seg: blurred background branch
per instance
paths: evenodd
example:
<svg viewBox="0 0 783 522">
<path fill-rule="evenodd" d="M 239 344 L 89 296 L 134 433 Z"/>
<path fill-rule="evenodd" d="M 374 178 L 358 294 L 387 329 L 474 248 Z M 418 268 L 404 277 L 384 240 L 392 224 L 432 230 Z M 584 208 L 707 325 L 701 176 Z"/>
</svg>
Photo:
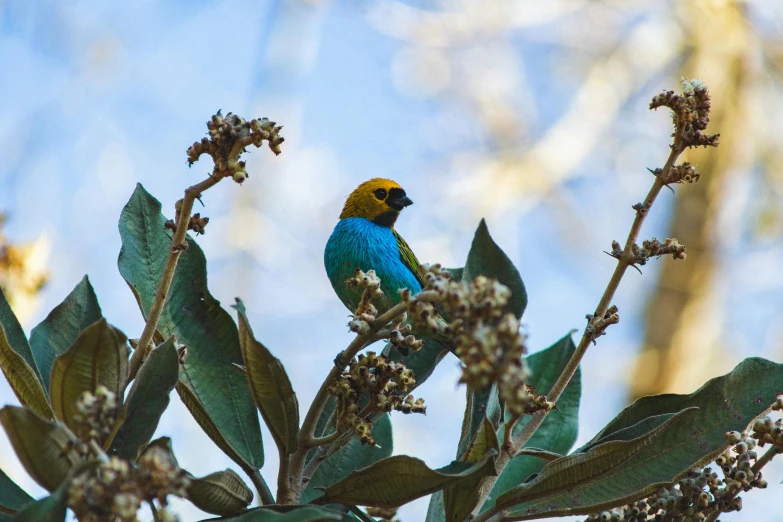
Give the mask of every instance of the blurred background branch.
<svg viewBox="0 0 783 522">
<path fill-rule="evenodd" d="M 48 260 L 49 242 L 47 236 L 42 236 L 32 243 L 19 245 L 11 242 L 4 233 L 7 216 L 0 212 L 0 288 L 4 293 L 20 320 L 28 320 L 36 310 L 40 300 L 38 297 L 48 278 L 47 264 Z"/>
</svg>

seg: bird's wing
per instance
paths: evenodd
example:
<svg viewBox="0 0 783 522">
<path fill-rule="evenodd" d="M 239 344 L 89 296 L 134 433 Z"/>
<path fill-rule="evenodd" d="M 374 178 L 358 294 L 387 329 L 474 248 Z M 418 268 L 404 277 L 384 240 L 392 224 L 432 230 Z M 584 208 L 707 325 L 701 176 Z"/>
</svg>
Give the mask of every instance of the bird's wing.
<svg viewBox="0 0 783 522">
<path fill-rule="evenodd" d="M 393 230 L 395 236 L 399 247 L 401 260 L 404 264 L 413 274 L 420 283 L 422 287 L 426 286 L 426 282 L 419 273 L 419 269 L 420 263 L 411 249 L 404 239 L 399 234 L 396 230 Z"/>
</svg>

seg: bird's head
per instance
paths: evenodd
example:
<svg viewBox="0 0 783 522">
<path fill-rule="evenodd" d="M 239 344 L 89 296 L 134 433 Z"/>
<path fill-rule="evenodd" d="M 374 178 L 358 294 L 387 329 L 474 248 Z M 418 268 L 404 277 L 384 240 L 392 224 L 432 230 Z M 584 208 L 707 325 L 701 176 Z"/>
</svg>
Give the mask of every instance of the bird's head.
<svg viewBox="0 0 783 522">
<path fill-rule="evenodd" d="M 393 227 L 401 210 L 413 203 L 407 196 L 404 190 L 395 181 L 381 178 L 373 178 L 361 184 L 350 194 L 340 215 L 340 219 L 362 217 L 382 226 Z"/>
</svg>

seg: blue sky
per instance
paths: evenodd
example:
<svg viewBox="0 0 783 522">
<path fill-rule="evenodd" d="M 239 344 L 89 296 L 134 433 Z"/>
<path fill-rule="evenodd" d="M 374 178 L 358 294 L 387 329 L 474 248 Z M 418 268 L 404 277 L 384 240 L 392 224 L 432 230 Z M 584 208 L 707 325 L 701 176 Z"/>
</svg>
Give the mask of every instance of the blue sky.
<svg viewBox="0 0 783 522">
<path fill-rule="evenodd" d="M 491 233 L 521 270 L 531 300 L 525 319 L 533 350 L 544 348 L 573 328 L 582 328 L 585 314 L 594 307 L 614 265 L 604 253 L 612 239 L 624 239 L 633 216 L 629 206 L 643 197 L 652 179 L 644 169 L 664 162 L 670 122 L 665 114 L 646 111 L 647 100 L 664 87 L 675 87 L 674 63 L 643 84 L 619 108 L 622 118 L 607 127 L 599 143 L 555 191 L 505 200 L 511 188 L 488 182 L 485 156 L 521 153 L 565 115 L 577 95 L 584 67 L 597 54 L 588 50 L 563 66 L 568 48 L 546 40 L 548 24 L 504 33 L 476 43 L 475 60 L 489 69 L 450 68 L 451 82 L 487 81 L 512 85 L 507 111 L 523 123 L 518 139 L 499 145 L 469 102 L 463 103 L 456 88 L 433 96 L 406 87 L 399 59 L 416 46 L 391 36 L 368 21 L 376 2 L 146 1 L 126 3 L 11 0 L 0 5 L 0 208 L 9 214 L 8 236 L 25 243 L 44 235 L 50 240 L 50 278 L 35 312 L 23 319 L 28 331 L 88 273 L 108 319 L 134 338 L 143 327 L 135 302 L 115 267 L 120 245 L 116 222 L 137 181 L 163 202 L 167 214 L 186 186 L 201 180 L 212 166 L 198 163 L 188 170 L 184 150 L 206 132 L 205 122 L 218 108 L 248 117 L 268 117 L 283 124 L 286 140 L 281 157 L 253 150 L 249 158 L 250 178 L 242 187 L 223 182 L 205 195 L 203 213 L 213 220 L 200 242 L 209 260 L 211 292 L 225 304 L 241 295 L 256 333 L 283 361 L 304 406 L 337 353 L 349 342 L 345 310 L 332 293 L 322 267 L 322 250 L 348 192 L 369 177 L 390 177 L 401 183 L 416 203 L 402 215 L 397 227 L 423 261 L 460 267 L 479 219 L 486 216 Z M 727 251 L 716 293 L 722 306 L 738 302 L 725 317 L 729 334 L 739 339 L 722 368 L 727 371 L 744 356 L 761 355 L 779 359 L 783 293 L 779 268 L 783 253 L 779 237 L 763 244 L 740 240 Z M 625 405 L 626 376 L 639 342 L 643 306 L 661 260 L 627 276 L 616 299 L 623 320 L 586 356 L 580 440 L 587 440 Z M 464 390 L 456 385 L 459 373 L 455 360 L 446 359 L 419 392 L 429 404 L 427 416 L 395 416 L 395 452 L 418 455 L 435 467 L 452 460 L 462 418 Z M 172 436 L 180 463 L 196 475 L 234 466 L 208 440 L 176 399 L 162 420 L 158 433 Z M 662 16 L 657 7 L 621 13 L 617 38 Z M 663 237 L 673 196 L 666 190 L 651 215 L 644 236 Z M 0 434 L 0 465 L 31 493 L 43 494 L 19 468 Z M 746 215 L 754 177 L 735 186 L 738 202 L 725 219 Z M 419 500 L 400 511 L 405 522 L 423 519 L 427 500 Z M 746 499 L 746 507 L 774 500 L 758 491 Z M 273 483 L 276 455 L 270 454 L 263 474 Z M 6 384 L 1 382 L 0 403 L 16 403 Z M 435 50 L 434 65 L 461 52 Z M 184 503 L 175 504 L 186 521 L 198 516 Z"/>
</svg>

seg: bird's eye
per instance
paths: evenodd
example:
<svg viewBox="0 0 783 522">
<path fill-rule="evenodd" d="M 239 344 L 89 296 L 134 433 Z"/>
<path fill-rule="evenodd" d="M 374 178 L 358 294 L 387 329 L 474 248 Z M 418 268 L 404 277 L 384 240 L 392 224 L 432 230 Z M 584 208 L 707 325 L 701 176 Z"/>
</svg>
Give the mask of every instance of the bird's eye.
<svg viewBox="0 0 783 522">
<path fill-rule="evenodd" d="M 374 191 L 374 194 L 377 199 L 382 201 L 383 200 L 387 197 L 387 192 L 384 188 L 379 188 Z"/>
</svg>

